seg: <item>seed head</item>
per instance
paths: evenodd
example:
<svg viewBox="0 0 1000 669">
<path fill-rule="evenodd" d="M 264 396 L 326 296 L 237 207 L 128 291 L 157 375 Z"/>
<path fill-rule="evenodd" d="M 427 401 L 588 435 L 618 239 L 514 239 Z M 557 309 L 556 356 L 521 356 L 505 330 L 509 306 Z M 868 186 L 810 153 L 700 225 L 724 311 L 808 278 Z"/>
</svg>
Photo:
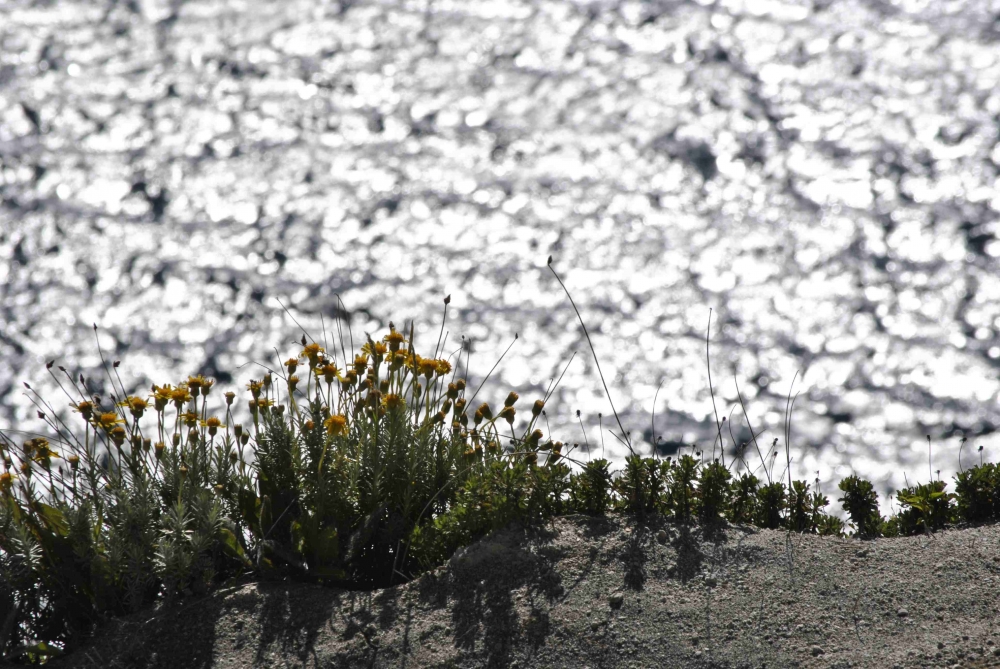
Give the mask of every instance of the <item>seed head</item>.
<svg viewBox="0 0 1000 669">
<path fill-rule="evenodd" d="M 505 406 L 500 413 L 500 417 L 504 418 L 511 426 L 513 424 L 516 411 L 513 406 Z"/>
</svg>

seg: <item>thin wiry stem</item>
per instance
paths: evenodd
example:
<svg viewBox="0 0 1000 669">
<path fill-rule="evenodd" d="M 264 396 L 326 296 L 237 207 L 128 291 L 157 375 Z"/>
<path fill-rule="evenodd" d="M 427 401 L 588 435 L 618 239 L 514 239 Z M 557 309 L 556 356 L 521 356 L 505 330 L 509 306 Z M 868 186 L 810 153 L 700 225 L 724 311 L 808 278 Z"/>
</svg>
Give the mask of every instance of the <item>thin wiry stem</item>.
<svg viewBox="0 0 1000 669">
<path fill-rule="evenodd" d="M 719 421 L 712 383 L 710 365 L 709 347 L 712 310 L 710 307 L 709 321 L 706 331 L 706 365 L 710 390 L 717 426 L 719 442 L 722 449 L 722 463 L 725 467 L 724 445 L 722 441 L 721 423 Z M 713 460 L 714 458 L 714 442 L 713 444 Z"/>
<path fill-rule="evenodd" d="M 765 471 L 768 477 L 768 483 L 771 483 L 770 475 L 767 471 L 764 457 L 761 455 L 758 443 L 744 403 L 738 386 L 738 381 L 734 372 L 734 383 L 736 386 L 737 392 L 741 407 L 743 408 L 744 415 L 748 423 L 748 427 L 750 428 L 752 438 Z"/>
<path fill-rule="evenodd" d="M 600 366 L 597 356 L 587 329 L 580 313 L 568 290 L 562 280 L 552 267 L 552 256 L 548 256 L 547 266 L 554 275 L 566 294 L 578 317 L 580 323 L 592 352 L 601 380 L 622 434 L 626 436 L 627 445 L 631 454 L 635 455 L 631 442 L 622 425 L 612 400 Z"/>
</svg>

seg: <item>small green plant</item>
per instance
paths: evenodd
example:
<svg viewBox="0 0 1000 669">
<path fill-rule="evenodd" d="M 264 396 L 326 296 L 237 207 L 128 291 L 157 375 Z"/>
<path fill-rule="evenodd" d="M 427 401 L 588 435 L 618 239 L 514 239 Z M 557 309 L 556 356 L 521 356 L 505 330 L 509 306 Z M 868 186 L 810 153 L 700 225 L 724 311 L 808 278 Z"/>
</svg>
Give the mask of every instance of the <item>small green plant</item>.
<svg viewBox="0 0 1000 669">
<path fill-rule="evenodd" d="M 787 500 L 787 492 L 784 484 L 778 481 L 760 486 L 757 491 L 757 513 L 756 524 L 767 529 L 776 529 L 782 527 L 784 523 L 783 514 L 786 508 Z"/>
<path fill-rule="evenodd" d="M 946 481 L 936 480 L 930 483 L 913 486 L 898 491 L 897 498 L 902 507 L 896 518 L 900 534 L 907 536 L 931 530 L 941 529 L 955 520 L 955 506 L 951 503 L 957 496 L 953 493 L 945 493 Z"/>
<path fill-rule="evenodd" d="M 627 513 L 642 517 L 655 512 L 659 512 L 663 510 L 669 473 L 669 465 L 652 458 L 642 458 L 637 455 L 628 455 L 626 459 L 626 464 L 621 476 L 614 481 L 613 490 L 621 498 L 621 509 Z"/>
<path fill-rule="evenodd" d="M 670 480 L 667 507 L 677 522 L 686 524 L 692 522 L 697 506 L 697 493 L 694 485 L 698 475 L 699 461 L 689 454 L 681 455 L 675 462 L 667 461 L 670 465 Z"/>
<path fill-rule="evenodd" d="M 715 524 L 723 517 L 727 510 L 730 496 L 730 471 L 716 459 L 714 461 L 701 468 L 699 475 L 697 496 L 698 502 L 698 519 L 705 524 Z"/>
<path fill-rule="evenodd" d="M 879 536 L 882 519 L 878 512 L 878 497 L 871 482 L 852 475 L 842 480 L 839 485 L 840 490 L 844 492 L 844 496 L 838 499 L 847 513 L 855 529 L 855 535 L 861 538 L 874 538 Z"/>
<path fill-rule="evenodd" d="M 957 514 L 959 519 L 970 522 L 1000 521 L 1000 470 L 995 463 L 986 463 L 971 468 L 956 474 Z"/>
<path fill-rule="evenodd" d="M 580 473 L 572 475 L 570 487 L 570 506 L 577 512 L 594 516 L 604 515 L 608 510 L 612 502 L 612 476 L 609 470 L 610 463 L 605 459 L 596 459 L 586 463 Z"/>
<path fill-rule="evenodd" d="M 753 524 L 758 517 L 758 490 L 760 482 L 754 475 L 745 471 L 740 477 L 733 480 L 731 484 L 731 499 L 728 511 L 728 519 L 735 524 Z"/>
</svg>

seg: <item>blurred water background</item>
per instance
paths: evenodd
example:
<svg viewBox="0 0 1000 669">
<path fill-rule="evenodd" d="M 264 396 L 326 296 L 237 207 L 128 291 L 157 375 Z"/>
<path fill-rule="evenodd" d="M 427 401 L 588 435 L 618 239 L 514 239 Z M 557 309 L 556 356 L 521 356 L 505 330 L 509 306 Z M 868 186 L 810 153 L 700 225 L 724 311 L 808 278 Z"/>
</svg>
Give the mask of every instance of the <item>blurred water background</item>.
<svg viewBox="0 0 1000 669">
<path fill-rule="evenodd" d="M 40 428 L 23 381 L 61 409 L 69 403 L 43 369 L 49 359 L 89 378 L 91 390 L 107 395 L 92 324 L 130 391 L 200 373 L 216 377 L 219 391 L 239 390 L 266 365 L 297 352 L 302 325 L 317 340 L 348 324 L 355 339 L 416 321 L 417 349 L 433 345 L 449 293 L 448 352 L 471 341 L 470 383 L 476 387 L 518 333 L 519 338 L 480 395 L 497 404 L 514 388 L 526 409 L 577 352 L 547 408 L 550 432 L 563 442 L 602 444 L 617 469 L 627 451 L 607 430 L 615 426 L 592 356 L 570 305 L 545 263 L 549 254 L 583 313 L 619 415 L 641 452 L 672 455 L 695 444 L 710 458 L 716 426 L 706 371 L 706 333 L 710 308 L 712 376 L 719 416 L 730 416 L 736 442 L 749 438 L 733 379 L 737 379 L 763 451 L 778 437 L 783 450 L 785 407 L 796 371 L 790 447 L 793 477 L 819 482 L 838 514 L 836 482 L 853 471 L 872 480 L 881 494 L 930 478 L 926 434 L 932 439 L 932 468 L 948 481 L 959 466 L 959 438 L 967 436 L 961 466 L 997 459 L 1000 212 L 1000 3 L 995 1 L 683 1 L 207 0 L 7 0 L 0 4 L 0 426 L 21 431 Z M 724 428 L 726 460 L 733 459 L 733 440 Z"/>
</svg>

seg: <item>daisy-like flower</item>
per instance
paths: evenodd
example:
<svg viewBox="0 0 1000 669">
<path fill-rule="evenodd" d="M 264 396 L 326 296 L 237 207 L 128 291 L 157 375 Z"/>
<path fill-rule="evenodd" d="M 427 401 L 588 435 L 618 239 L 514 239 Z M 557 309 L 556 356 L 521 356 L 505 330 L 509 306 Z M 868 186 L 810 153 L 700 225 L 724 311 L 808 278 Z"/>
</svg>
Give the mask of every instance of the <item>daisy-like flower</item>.
<svg viewBox="0 0 1000 669">
<path fill-rule="evenodd" d="M 363 373 L 366 369 L 368 364 L 368 355 L 357 355 L 353 364 L 355 373 L 359 375 Z"/>
<path fill-rule="evenodd" d="M 392 411 L 400 409 L 404 407 L 405 403 L 402 397 L 401 398 L 398 394 L 391 393 L 384 395 L 383 403 L 387 410 Z"/>
<path fill-rule="evenodd" d="M 437 365 L 438 361 L 433 359 L 419 359 L 417 366 L 418 373 L 423 375 L 425 378 L 430 379 L 438 369 Z"/>
<path fill-rule="evenodd" d="M 0 493 L 9 493 L 12 487 L 15 476 L 9 472 L 4 471 L 0 476 Z"/>
<path fill-rule="evenodd" d="M 317 377 L 322 376 L 324 380 L 327 384 L 332 384 L 337 378 L 338 374 L 338 370 L 335 364 L 331 363 L 327 363 L 314 370 Z"/>
<path fill-rule="evenodd" d="M 188 411 L 180 414 L 180 418 L 184 423 L 187 427 L 192 427 L 198 424 L 199 420 L 199 416 L 197 412 L 192 411 Z"/>
<path fill-rule="evenodd" d="M 402 333 L 398 332 L 390 324 L 390 333 L 383 338 L 383 341 L 387 343 L 389 350 L 394 353 L 398 351 L 402 344 L 406 343 L 406 339 Z"/>
<path fill-rule="evenodd" d="M 189 403 L 193 398 L 187 387 L 180 386 L 171 390 L 171 400 L 178 409 L 182 408 L 184 404 Z"/>
<path fill-rule="evenodd" d="M 187 387 L 193 395 L 197 395 L 199 392 L 202 385 L 205 380 L 200 374 L 196 376 L 189 376 L 187 382 Z"/>
<path fill-rule="evenodd" d="M 299 381 L 300 381 L 299 377 L 293 374 L 289 377 L 287 381 L 289 390 L 289 392 L 294 392 Z"/>
<path fill-rule="evenodd" d="M 248 384 L 247 388 L 250 392 L 254 400 L 258 399 L 261 393 L 263 385 L 262 381 L 251 380 Z"/>
<path fill-rule="evenodd" d="M 172 399 L 173 389 L 171 385 L 167 384 L 163 386 L 158 386 L 154 384 L 152 388 L 153 393 L 152 397 L 154 401 L 155 410 L 161 413 Z"/>
<path fill-rule="evenodd" d="M 319 365 L 321 358 L 321 354 L 325 352 L 324 348 L 314 341 L 313 343 L 306 344 L 299 356 L 308 358 L 311 367 L 315 367 Z"/>
<path fill-rule="evenodd" d="M 117 424 L 125 422 L 115 412 L 104 412 L 97 415 L 93 419 L 93 424 L 109 433 Z"/>
<path fill-rule="evenodd" d="M 117 446 L 121 446 L 124 442 L 126 437 L 126 430 L 120 425 L 116 425 L 110 432 L 112 439 Z"/>
<path fill-rule="evenodd" d="M 452 367 L 449 361 L 444 359 L 439 359 L 434 361 L 435 363 L 435 370 L 438 376 L 443 376 L 451 372 Z"/>
<path fill-rule="evenodd" d="M 210 436 L 215 436 L 220 427 L 224 428 L 227 426 L 222 424 L 220 419 L 214 416 L 212 416 L 203 421 L 199 421 L 200 425 L 207 428 Z"/>
<path fill-rule="evenodd" d="M 85 421 L 90 422 L 92 416 L 94 411 L 94 405 L 89 401 L 82 401 L 78 403 L 71 403 L 70 406 L 74 411 L 81 414 Z"/>
<path fill-rule="evenodd" d="M 289 375 L 294 374 L 297 368 L 298 364 L 298 360 L 295 358 L 290 358 L 283 364 L 287 368 Z"/>
<path fill-rule="evenodd" d="M 340 436 L 346 434 L 347 430 L 347 418 L 341 414 L 332 415 L 324 421 L 324 426 L 329 434 L 333 436 Z"/>
<path fill-rule="evenodd" d="M 51 458 L 55 457 L 58 458 L 60 454 L 50 449 L 48 440 L 42 437 L 32 440 L 33 452 L 30 459 L 48 468 Z"/>
<path fill-rule="evenodd" d="M 137 418 L 141 418 L 148 405 L 145 399 L 135 396 L 128 396 L 126 399 L 118 403 L 117 406 L 129 409 L 133 417 Z"/>
</svg>

